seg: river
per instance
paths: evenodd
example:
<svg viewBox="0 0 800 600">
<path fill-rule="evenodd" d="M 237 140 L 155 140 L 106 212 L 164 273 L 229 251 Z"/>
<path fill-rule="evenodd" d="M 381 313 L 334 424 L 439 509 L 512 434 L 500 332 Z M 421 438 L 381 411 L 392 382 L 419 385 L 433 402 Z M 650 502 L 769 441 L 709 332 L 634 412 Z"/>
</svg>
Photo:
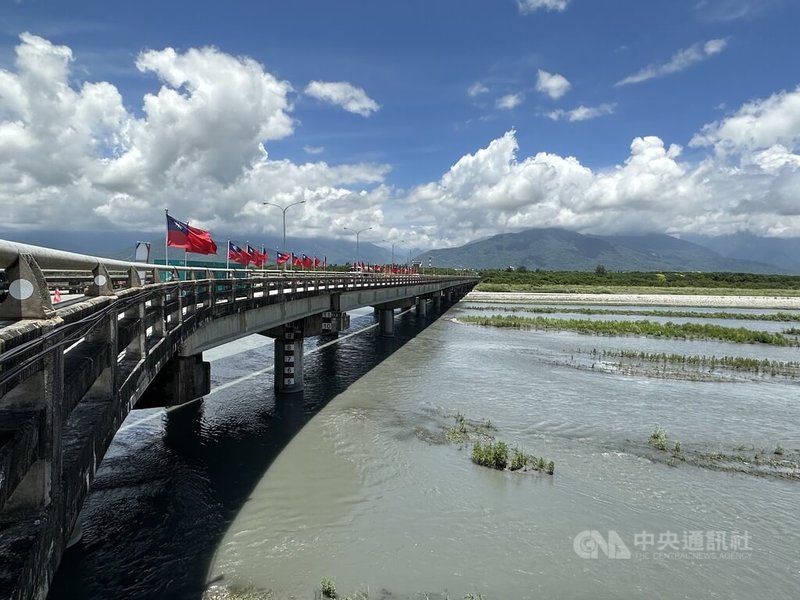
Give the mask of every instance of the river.
<svg viewBox="0 0 800 600">
<path fill-rule="evenodd" d="M 84 511 L 84 539 L 64 556 L 49 599 L 199 599 L 209 583 L 271 590 L 278 597 L 313 598 L 322 577 L 334 578 L 338 592 L 369 591 L 370 597 L 483 594 L 485 598 L 796 598 L 800 583 L 800 524 L 798 482 L 708 470 L 686 464 L 669 465 L 648 458 L 647 438 L 659 426 L 687 449 L 783 448 L 796 454 L 800 445 L 798 382 L 779 378 L 722 382 L 702 382 L 629 376 L 578 368 L 558 362 L 577 350 L 634 345 L 639 350 L 693 354 L 732 354 L 732 344 L 582 336 L 571 333 L 498 330 L 456 323 L 449 319 L 467 313 L 455 306 L 441 319 L 418 319 L 412 312 L 398 318 L 395 339 L 380 338 L 375 327 L 318 348 L 319 340 L 307 340 L 306 389 L 301 400 L 275 399 L 272 389 L 272 344 L 255 336 L 205 354 L 212 363 L 213 391 L 202 401 L 168 411 L 135 411 L 124 424 L 101 465 Z M 491 419 L 498 438 L 556 462 L 555 475 L 501 472 L 472 465 L 468 448 L 430 442 L 458 413 L 479 421 Z M 374 317 L 368 311 L 355 312 L 351 333 L 371 326 Z M 769 348 L 770 359 L 797 360 L 797 348 Z M 606 557 L 607 542 L 617 541 L 617 560 Z"/>
</svg>

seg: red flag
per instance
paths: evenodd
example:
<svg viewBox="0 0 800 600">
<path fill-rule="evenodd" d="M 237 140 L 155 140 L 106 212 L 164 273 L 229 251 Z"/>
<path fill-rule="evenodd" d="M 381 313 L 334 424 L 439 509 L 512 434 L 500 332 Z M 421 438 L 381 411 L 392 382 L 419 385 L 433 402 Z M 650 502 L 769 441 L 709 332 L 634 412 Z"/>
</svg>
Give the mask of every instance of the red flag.
<svg viewBox="0 0 800 600">
<path fill-rule="evenodd" d="M 251 262 L 251 258 L 250 254 L 233 242 L 229 241 L 228 254 L 228 258 L 233 261 L 242 265 L 247 266 Z"/>
<path fill-rule="evenodd" d="M 303 262 L 301 257 L 297 256 L 292 253 L 292 262 L 293 266 L 301 267 L 302 269 L 303 265 Z"/>
<path fill-rule="evenodd" d="M 167 214 L 167 246 L 170 247 L 182 248 L 189 252 L 201 254 L 217 254 L 217 247 L 212 238 L 210 232 L 197 228 L 191 226 L 174 218 Z"/>
<path fill-rule="evenodd" d="M 286 253 L 278 251 L 276 260 L 276 264 L 279 266 L 289 262 L 290 258 L 290 255 Z"/>
<path fill-rule="evenodd" d="M 255 267 L 259 268 L 263 267 L 266 261 L 266 255 L 259 251 L 253 248 L 248 244 L 247 249 L 248 254 L 252 257 L 252 261 Z"/>
<path fill-rule="evenodd" d="M 314 264 L 313 260 L 309 257 L 303 253 L 302 258 L 303 268 L 311 268 L 315 265 Z"/>
<path fill-rule="evenodd" d="M 321 266 L 322 264 L 322 263 L 315 255 L 314 260 L 314 267 L 316 268 Z"/>
</svg>

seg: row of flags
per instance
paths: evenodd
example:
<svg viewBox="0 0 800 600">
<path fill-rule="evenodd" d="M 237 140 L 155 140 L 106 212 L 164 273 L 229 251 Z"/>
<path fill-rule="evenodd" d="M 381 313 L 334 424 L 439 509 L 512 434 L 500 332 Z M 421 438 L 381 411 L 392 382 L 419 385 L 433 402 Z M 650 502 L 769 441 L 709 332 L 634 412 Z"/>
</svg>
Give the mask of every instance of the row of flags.
<svg viewBox="0 0 800 600">
<path fill-rule="evenodd" d="M 181 248 L 189 252 L 208 255 L 217 254 L 218 249 L 209 232 L 192 226 L 176 219 L 167 213 L 167 247 Z M 269 262 L 269 255 L 263 246 L 259 251 L 248 244 L 243 248 L 229 239 L 227 260 L 246 266 L 252 264 L 257 268 L 262 268 Z M 276 265 L 280 266 L 288 263 L 292 266 L 305 269 L 327 268 L 327 256 L 320 260 L 317 256 L 298 255 L 277 251 Z M 402 265 L 385 265 L 371 264 L 360 261 L 353 264 L 353 269 L 365 272 L 403 274 L 414 273 L 415 269 Z"/>
<path fill-rule="evenodd" d="M 176 219 L 166 212 L 167 230 L 167 247 L 181 248 L 188 252 L 207 255 L 218 254 L 218 249 L 209 232 L 192 226 Z M 243 248 L 233 241 L 228 239 L 227 260 L 246 266 L 252 264 L 257 268 L 262 268 L 269 262 L 269 255 L 263 246 L 260 250 L 253 248 L 249 243 Z M 275 262 L 279 266 L 289 262 L 293 266 L 308 269 L 322 267 L 327 268 L 327 257 L 321 260 L 315 256 L 313 258 L 306 255 L 296 256 L 293 252 L 291 255 L 279 251 Z"/>
</svg>

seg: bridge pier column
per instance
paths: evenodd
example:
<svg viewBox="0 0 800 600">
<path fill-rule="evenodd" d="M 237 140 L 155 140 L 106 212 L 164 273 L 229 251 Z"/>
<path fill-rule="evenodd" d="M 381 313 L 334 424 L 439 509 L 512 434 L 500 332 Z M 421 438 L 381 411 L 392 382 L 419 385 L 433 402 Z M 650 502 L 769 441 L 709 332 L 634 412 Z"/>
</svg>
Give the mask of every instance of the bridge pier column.
<svg viewBox="0 0 800 600">
<path fill-rule="evenodd" d="M 146 408 L 176 406 L 204 396 L 210 392 L 210 363 L 202 360 L 202 353 L 189 356 L 172 356 L 164 366 L 144 393 L 137 404 L 137 408 Z"/>
<path fill-rule="evenodd" d="M 435 293 L 432 299 L 433 303 L 433 310 L 437 312 L 441 311 L 441 293 Z"/>
<path fill-rule="evenodd" d="M 278 335 L 275 340 L 274 358 L 275 362 L 274 380 L 276 393 L 283 394 L 303 392 L 303 328 L 297 324 L 287 324 L 283 329 L 282 335 Z"/>
<path fill-rule="evenodd" d="M 423 317 L 427 316 L 427 299 L 423 297 L 419 297 L 416 301 L 416 316 Z"/>
<path fill-rule="evenodd" d="M 379 329 L 380 335 L 390 337 L 394 335 L 394 309 L 386 309 L 382 308 L 378 310 Z"/>
</svg>

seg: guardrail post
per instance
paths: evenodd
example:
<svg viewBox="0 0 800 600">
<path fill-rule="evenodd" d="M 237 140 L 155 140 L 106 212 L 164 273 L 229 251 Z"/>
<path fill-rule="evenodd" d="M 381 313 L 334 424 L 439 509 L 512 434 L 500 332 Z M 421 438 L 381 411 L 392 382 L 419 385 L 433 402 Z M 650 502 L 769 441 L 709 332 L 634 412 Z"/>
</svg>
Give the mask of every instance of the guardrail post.
<svg viewBox="0 0 800 600">
<path fill-rule="evenodd" d="M 104 264 L 100 264 L 93 269 L 93 281 L 88 287 L 85 293 L 86 296 L 109 296 L 114 295 L 112 280 L 107 269 Z"/>
<path fill-rule="evenodd" d="M 132 267 L 128 271 L 128 288 L 142 287 L 142 278 L 139 272 Z"/>
<path fill-rule="evenodd" d="M 15 262 L 6 269 L 6 277 L 9 282 L 8 294 L 0 305 L 0 320 L 39 319 L 48 319 L 54 314 L 52 303 L 45 278 L 34 257 L 29 254 L 20 254 Z"/>
</svg>

